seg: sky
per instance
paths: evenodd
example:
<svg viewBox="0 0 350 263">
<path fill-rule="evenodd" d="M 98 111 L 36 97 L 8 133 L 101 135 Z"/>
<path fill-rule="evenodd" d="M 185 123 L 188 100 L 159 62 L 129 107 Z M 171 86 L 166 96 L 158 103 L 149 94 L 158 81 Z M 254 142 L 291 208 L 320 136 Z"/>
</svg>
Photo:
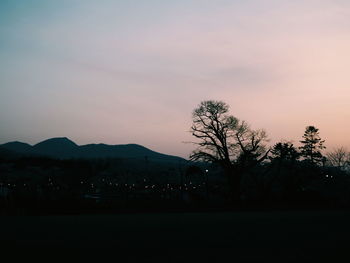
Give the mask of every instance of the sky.
<svg viewBox="0 0 350 263">
<path fill-rule="evenodd" d="M 239 119 L 247 121 L 255 129 L 262 128 L 267 131 L 271 144 L 281 140 L 293 141 L 297 146 L 307 125 L 315 125 L 329 150 L 341 146 L 350 147 L 350 2 L 346 0 L 179 0 L 175 1 L 153 0 L 100 0 L 63 0 L 59 1 L 37 0 L 0 0 L 0 143 L 11 141 L 21 141 L 33 144 L 52 137 L 67 137 L 79 144 L 96 143 L 119 144 L 136 143 L 163 153 L 187 157 L 196 146 L 184 142 L 194 141 L 190 133 L 191 113 L 201 101 L 211 99 L 224 101 L 230 105 L 230 113 Z"/>
</svg>

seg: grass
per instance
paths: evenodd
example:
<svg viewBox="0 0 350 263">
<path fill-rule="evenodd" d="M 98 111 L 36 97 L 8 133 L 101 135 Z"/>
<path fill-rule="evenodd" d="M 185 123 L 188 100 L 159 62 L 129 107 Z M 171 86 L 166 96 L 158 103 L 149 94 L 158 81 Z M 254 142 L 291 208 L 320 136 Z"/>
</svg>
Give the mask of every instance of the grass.
<svg viewBox="0 0 350 263">
<path fill-rule="evenodd" d="M 120 262 L 136 261 L 143 262 L 182 262 L 186 261 L 203 262 L 221 262 L 227 259 L 231 262 L 252 262 L 256 261 L 283 262 L 312 262 L 327 260 L 331 262 L 349 262 L 350 257 L 347 250 L 350 246 L 350 212 L 340 211 L 291 211 L 287 212 L 241 212 L 219 213 L 182 213 L 148 214 L 92 215 L 66 216 L 5 216 L 0 218 L 1 226 L 1 248 L 14 256 L 37 257 L 45 257 L 49 259 L 100 259 L 112 257 L 116 261 L 123 258 Z"/>
</svg>

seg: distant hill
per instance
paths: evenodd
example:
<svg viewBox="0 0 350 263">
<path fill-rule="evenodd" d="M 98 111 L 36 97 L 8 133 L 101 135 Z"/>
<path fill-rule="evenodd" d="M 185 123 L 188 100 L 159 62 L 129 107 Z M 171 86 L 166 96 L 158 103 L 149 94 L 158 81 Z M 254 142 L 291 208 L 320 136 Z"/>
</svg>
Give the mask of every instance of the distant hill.
<svg viewBox="0 0 350 263">
<path fill-rule="evenodd" d="M 67 138 L 63 137 L 64 138 L 52 138 L 41 142 L 37 144 L 32 147 L 32 153 L 39 155 L 48 156 L 63 159 L 80 157 L 79 150 L 79 146 Z"/>
<path fill-rule="evenodd" d="M 26 143 L 19 142 L 17 141 L 13 141 L 15 142 L 10 142 L 0 145 L 3 149 L 6 149 L 13 152 L 22 153 L 27 153 L 31 151 L 32 150 L 32 146 Z"/>
<path fill-rule="evenodd" d="M 19 154 L 16 152 L 5 148 L 0 146 L 0 159 L 12 159 L 17 158 L 21 156 L 21 154 Z"/>
<path fill-rule="evenodd" d="M 114 158 L 143 159 L 147 158 L 149 160 L 171 162 L 184 161 L 184 159 L 180 157 L 168 155 L 156 152 L 137 144 L 114 145 L 100 144 L 91 144 L 79 146 L 77 144 L 65 137 L 59 138 L 52 138 L 41 142 L 33 146 L 26 143 L 18 142 L 10 142 L 0 145 L 1 152 L 9 152 L 17 154 L 19 156 L 42 156 L 60 159 L 69 159 L 76 158 L 91 159 Z"/>
</svg>

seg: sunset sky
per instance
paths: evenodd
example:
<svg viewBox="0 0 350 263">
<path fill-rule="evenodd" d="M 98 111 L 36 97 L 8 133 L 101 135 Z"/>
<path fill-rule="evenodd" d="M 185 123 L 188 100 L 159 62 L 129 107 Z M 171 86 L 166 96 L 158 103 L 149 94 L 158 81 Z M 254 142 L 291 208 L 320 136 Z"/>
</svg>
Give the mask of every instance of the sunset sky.
<svg viewBox="0 0 350 263">
<path fill-rule="evenodd" d="M 192 140 L 189 130 L 191 123 L 191 112 L 202 100 L 213 99 L 227 102 L 233 115 L 250 123 L 253 128 L 264 128 L 268 133 L 272 144 L 281 139 L 294 141 L 297 146 L 307 124 L 318 127 L 328 149 L 342 145 L 350 149 L 350 0 L 178 0 L 174 1 L 150 0 L 98 1 L 94 0 L 68 1 L 0 0 L 0 143 L 17 140 L 33 144 L 51 137 L 67 137 L 79 144 L 96 143 L 118 144 L 137 143 L 160 152 L 187 157 L 194 146 L 183 142 Z"/>
</svg>

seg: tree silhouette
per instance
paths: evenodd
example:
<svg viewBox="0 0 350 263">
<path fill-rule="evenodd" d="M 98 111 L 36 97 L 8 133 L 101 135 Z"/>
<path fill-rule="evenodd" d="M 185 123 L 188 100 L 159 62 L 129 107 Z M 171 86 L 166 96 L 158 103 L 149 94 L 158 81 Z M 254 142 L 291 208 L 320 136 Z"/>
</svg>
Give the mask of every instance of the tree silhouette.
<svg viewBox="0 0 350 263">
<path fill-rule="evenodd" d="M 323 145 L 325 141 L 320 138 L 319 133 L 319 129 L 313 126 L 307 126 L 305 130 L 304 135 L 302 136 L 304 139 L 300 141 L 302 145 L 303 146 L 299 147 L 302 156 L 313 164 L 318 164 L 324 160 L 324 158 L 321 152 L 321 151 L 327 147 L 323 146 Z"/>
<path fill-rule="evenodd" d="M 345 170 L 350 166 L 350 153 L 343 147 L 339 147 L 341 148 L 334 149 L 333 151 L 329 152 L 326 154 L 327 160 L 330 164 L 331 165 L 340 169 Z"/>
<path fill-rule="evenodd" d="M 263 161 L 267 156 L 269 151 L 266 149 L 265 144 L 267 137 L 265 130 L 252 130 L 246 122 L 238 120 L 236 117 L 228 114 L 229 107 L 225 102 L 221 101 L 208 100 L 201 102 L 193 112 L 192 116 L 193 122 L 191 128 L 192 135 L 200 141 L 195 143 L 198 147 L 190 156 L 190 160 L 201 160 L 219 164 L 223 169 L 228 181 L 230 187 L 232 199 L 239 200 L 240 196 L 240 187 L 242 175 L 250 169 Z"/>
<path fill-rule="evenodd" d="M 271 150 L 271 155 L 273 155 L 269 158 L 272 160 L 287 161 L 294 161 L 300 158 L 300 154 L 297 150 L 292 143 L 288 142 L 279 142 L 275 144 Z"/>
</svg>

